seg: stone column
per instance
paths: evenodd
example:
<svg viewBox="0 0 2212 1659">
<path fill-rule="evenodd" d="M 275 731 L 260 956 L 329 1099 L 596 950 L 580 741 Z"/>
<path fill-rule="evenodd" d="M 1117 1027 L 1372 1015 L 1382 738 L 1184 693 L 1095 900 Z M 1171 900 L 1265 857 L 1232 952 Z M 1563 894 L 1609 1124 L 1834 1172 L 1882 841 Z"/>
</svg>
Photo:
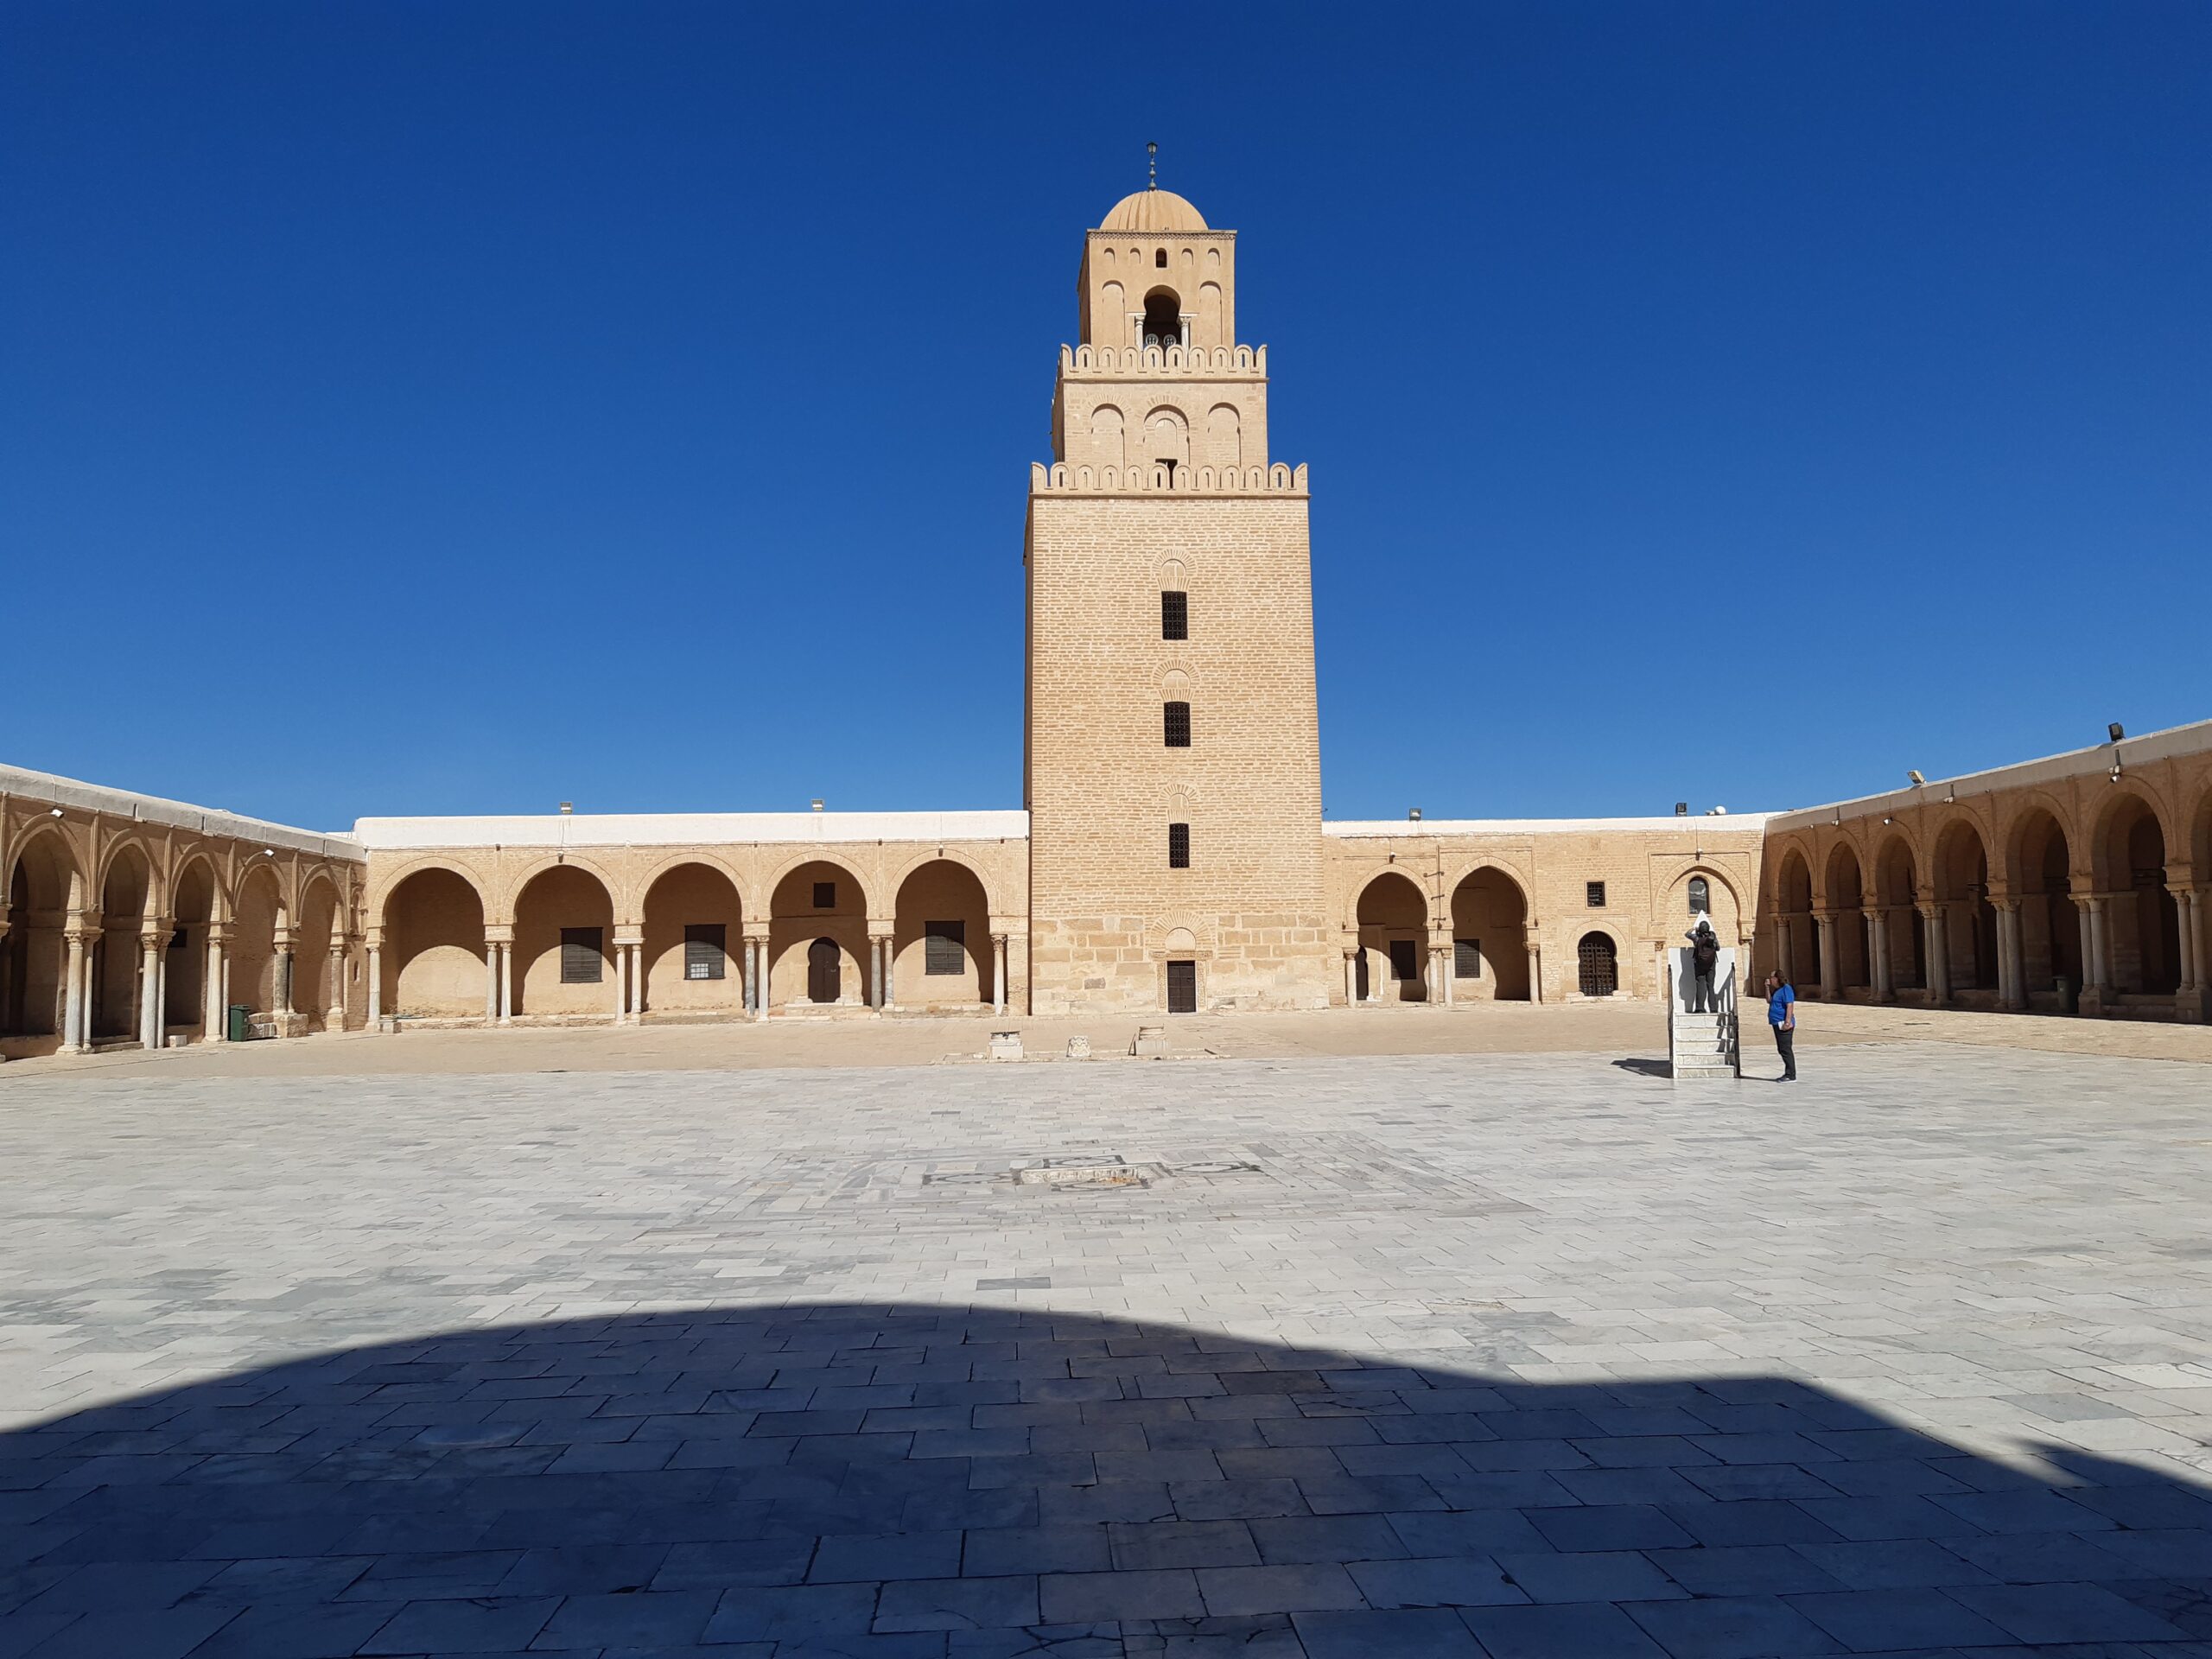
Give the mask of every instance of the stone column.
<svg viewBox="0 0 2212 1659">
<path fill-rule="evenodd" d="M 1815 916 L 1822 1000 L 1834 1001 L 1842 1000 L 1834 916 L 1832 912 L 1819 912 Z"/>
<path fill-rule="evenodd" d="M 1873 998 L 1877 1003 L 1886 1003 L 1893 1000 L 1894 993 L 1891 975 L 1890 944 L 1891 911 L 1885 906 L 1869 911 L 1869 962 Z"/>
<path fill-rule="evenodd" d="M 227 1013 L 224 991 L 226 974 L 226 955 L 224 946 L 224 924 L 211 920 L 207 932 L 207 952 L 203 990 L 205 1007 L 205 1035 L 210 1042 L 227 1042 Z"/>
<path fill-rule="evenodd" d="M 87 1034 L 90 1010 L 85 988 L 89 943 L 97 937 L 98 931 L 73 925 L 64 929 L 67 946 L 65 994 L 61 1052 L 81 1053 L 89 1047 Z"/>
<path fill-rule="evenodd" d="M 367 937 L 365 947 L 366 997 L 366 1012 L 367 1027 L 372 1033 L 379 1030 L 382 1014 L 381 971 L 381 935 L 372 931 Z"/>
<path fill-rule="evenodd" d="M 500 1025 L 512 1023 L 513 1007 L 513 983 L 512 942 L 510 938 L 487 942 L 487 949 L 496 952 L 499 981 L 495 1019 Z"/>
<path fill-rule="evenodd" d="M 1927 944 L 1927 986 L 1932 1004 L 1941 1006 L 1950 1001 L 1950 971 L 1946 910 L 1940 903 L 1923 906 Z"/>
<path fill-rule="evenodd" d="M 753 963 L 753 1019 L 765 1021 L 770 1015 L 772 987 L 771 981 L 772 964 L 768 932 L 764 924 L 760 931 L 747 934 L 747 944 L 751 948 Z"/>
<path fill-rule="evenodd" d="M 1357 1006 L 1357 950 L 1345 950 L 1344 954 L 1345 984 L 1345 1003 L 1348 1007 Z"/>
<path fill-rule="evenodd" d="M 142 1048 L 159 1049 L 161 955 L 165 938 L 159 933 L 141 934 L 140 1001 L 138 1027 Z"/>
<path fill-rule="evenodd" d="M 2107 906 L 2109 894 L 2093 893 L 2088 896 L 2090 939 L 2092 954 L 2085 972 L 2092 988 L 2103 998 L 2110 996 L 2113 992 Z"/>
<path fill-rule="evenodd" d="M 1777 955 L 1776 969 L 1784 980 L 1794 983 L 1795 969 L 1794 932 L 1792 919 L 1788 913 L 1777 914 Z"/>
<path fill-rule="evenodd" d="M 485 1024 L 487 1027 L 497 1023 L 500 1018 L 502 977 L 501 953 L 499 944 L 487 936 L 486 943 L 486 999 Z"/>
<path fill-rule="evenodd" d="M 879 1011 L 893 1011 L 896 1006 L 896 963 L 895 935 L 887 931 L 873 937 L 874 954 L 880 966 L 879 994 L 876 1004 Z"/>
<path fill-rule="evenodd" d="M 2075 906 L 2077 918 L 2079 942 L 2079 959 L 2082 965 L 2082 983 L 2075 987 L 2077 995 L 2088 992 L 2088 981 L 2094 959 L 2092 919 L 2085 893 L 2075 900 Z"/>
<path fill-rule="evenodd" d="M 1003 1016 L 1007 1010 L 1007 934 L 995 931 L 991 936 L 993 957 L 993 1004 L 995 1015 Z"/>
<path fill-rule="evenodd" d="M 1531 1004 L 1541 1004 L 1543 999 L 1541 948 L 1539 944 L 1531 940 L 1526 946 L 1528 956 Z"/>
<path fill-rule="evenodd" d="M 2028 1006 L 2024 990 L 2024 969 L 2018 900 L 2010 898 L 1993 901 L 1997 915 L 1999 989 L 2001 1004 L 2008 1009 L 2023 1010 Z"/>
<path fill-rule="evenodd" d="M 291 929 L 279 929 L 275 938 L 278 1013 L 288 1015 L 296 1012 L 294 993 L 296 935 Z M 289 1029 L 282 1029 L 280 1034 L 289 1035 Z"/>
<path fill-rule="evenodd" d="M 2175 886 L 2169 888 L 2176 904 L 2178 925 L 2179 964 L 2178 993 L 2184 998 L 2196 989 L 2199 971 L 2195 918 L 2195 893 L 2185 886 Z"/>
<path fill-rule="evenodd" d="M 343 1033 L 346 1028 L 346 1006 L 347 1002 L 345 977 L 347 961 L 346 943 L 342 935 L 333 938 L 330 952 L 328 1004 L 326 1012 L 326 1032 Z"/>
<path fill-rule="evenodd" d="M 1439 975 L 1443 985 L 1442 1001 L 1446 1007 L 1454 1006 L 1456 998 L 1456 969 L 1455 947 L 1448 944 L 1438 951 Z"/>
</svg>

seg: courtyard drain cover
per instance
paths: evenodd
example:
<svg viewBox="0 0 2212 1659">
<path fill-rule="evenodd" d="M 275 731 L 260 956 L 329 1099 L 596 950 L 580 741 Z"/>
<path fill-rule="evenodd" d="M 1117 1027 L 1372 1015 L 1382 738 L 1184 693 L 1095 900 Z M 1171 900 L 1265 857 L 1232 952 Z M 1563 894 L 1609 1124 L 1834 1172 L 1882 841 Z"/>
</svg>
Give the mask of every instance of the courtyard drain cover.
<svg viewBox="0 0 2212 1659">
<path fill-rule="evenodd" d="M 1153 1163 L 1130 1164 L 1118 1158 L 1103 1160 L 1047 1160 L 1011 1171 L 1010 1179 L 1015 1185 L 1055 1187 L 1109 1186 L 1143 1186 L 1168 1173 L 1163 1166 Z"/>
</svg>

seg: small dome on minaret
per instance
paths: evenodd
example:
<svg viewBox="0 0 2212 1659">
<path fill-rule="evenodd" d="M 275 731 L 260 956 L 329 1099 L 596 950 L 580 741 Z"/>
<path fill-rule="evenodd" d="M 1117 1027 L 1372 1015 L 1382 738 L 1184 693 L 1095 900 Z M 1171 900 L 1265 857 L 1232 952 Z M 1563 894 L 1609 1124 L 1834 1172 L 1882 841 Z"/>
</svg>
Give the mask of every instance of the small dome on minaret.
<svg viewBox="0 0 2212 1659">
<path fill-rule="evenodd" d="M 1147 233 L 1175 232 L 1203 232 L 1210 229 L 1198 209 L 1181 195 L 1154 187 L 1127 195 L 1109 212 L 1099 228 L 1107 231 Z"/>
</svg>

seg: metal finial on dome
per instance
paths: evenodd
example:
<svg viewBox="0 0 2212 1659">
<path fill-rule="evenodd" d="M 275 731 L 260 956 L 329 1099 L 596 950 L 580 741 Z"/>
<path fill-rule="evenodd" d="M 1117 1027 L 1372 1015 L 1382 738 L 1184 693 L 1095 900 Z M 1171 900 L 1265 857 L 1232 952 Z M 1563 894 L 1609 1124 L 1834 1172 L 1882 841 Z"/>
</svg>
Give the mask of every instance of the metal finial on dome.
<svg viewBox="0 0 2212 1659">
<path fill-rule="evenodd" d="M 1147 147 L 1148 158 L 1148 188 L 1157 190 L 1157 182 L 1156 159 L 1159 145 L 1154 142 L 1147 142 Z"/>
</svg>

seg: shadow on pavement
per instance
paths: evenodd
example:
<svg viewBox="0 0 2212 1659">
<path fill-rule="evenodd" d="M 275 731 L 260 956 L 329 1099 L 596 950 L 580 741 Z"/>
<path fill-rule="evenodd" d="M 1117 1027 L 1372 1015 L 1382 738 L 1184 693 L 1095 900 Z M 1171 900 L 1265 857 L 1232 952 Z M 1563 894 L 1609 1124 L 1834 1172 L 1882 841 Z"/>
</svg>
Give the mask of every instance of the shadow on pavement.
<svg viewBox="0 0 2212 1659">
<path fill-rule="evenodd" d="M 2041 1477 L 1970 1454 L 1812 1386 L 1777 1377 L 1545 1386 L 1094 1317 L 931 1306 L 818 1305 L 709 1310 L 467 1331 L 345 1351 L 81 1413 L 0 1438 L 0 1655 L 41 1659 L 309 1659 L 345 1655 L 715 1653 L 747 1659 L 1092 1656 L 1674 1656 L 1675 1659 L 1816 1653 L 2212 1655 L 2212 1495 L 2163 1474 L 2051 1446 Z"/>
</svg>

